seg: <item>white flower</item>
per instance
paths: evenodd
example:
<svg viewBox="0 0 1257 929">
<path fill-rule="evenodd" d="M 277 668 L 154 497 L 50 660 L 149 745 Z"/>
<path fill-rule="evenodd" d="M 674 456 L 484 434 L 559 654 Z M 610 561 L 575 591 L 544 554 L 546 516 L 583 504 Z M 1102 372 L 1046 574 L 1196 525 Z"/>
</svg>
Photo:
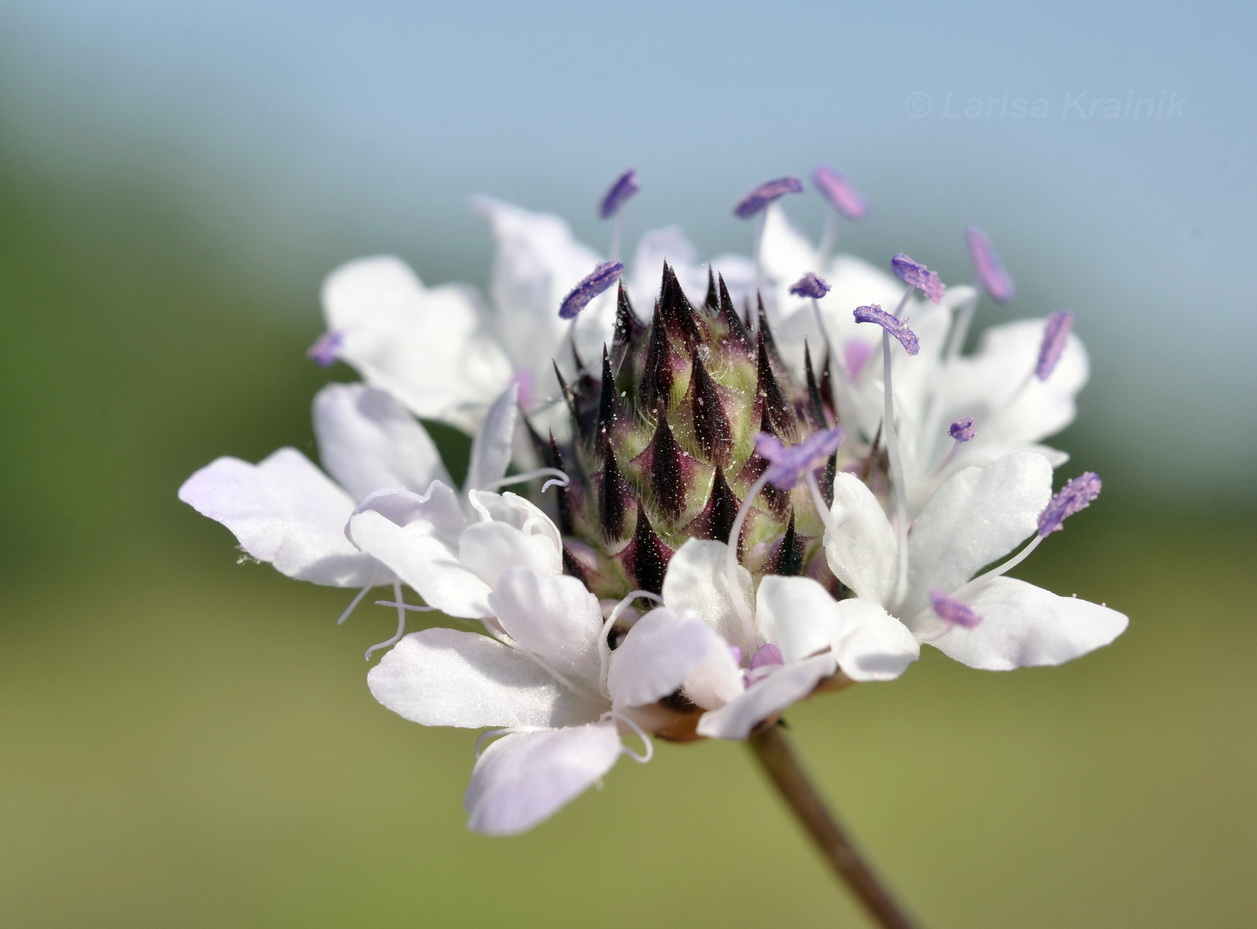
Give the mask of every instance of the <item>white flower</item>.
<svg viewBox="0 0 1257 929">
<path fill-rule="evenodd" d="M 178 498 L 232 531 L 247 554 L 298 580 L 339 587 L 362 587 L 391 582 L 393 575 L 345 539 L 344 526 L 359 501 L 381 487 L 427 488 L 433 481 L 450 481 L 440 458 L 426 431 L 404 408 L 384 392 L 361 385 L 331 384 L 319 391 L 313 404 L 314 426 L 321 459 L 331 479 L 294 448 L 282 448 L 256 465 L 226 456 L 195 472 L 180 488 Z"/>
<path fill-rule="evenodd" d="M 568 378 L 573 372 L 572 351 L 592 362 L 611 339 L 617 303 L 614 291 L 596 298 L 570 323 L 558 317 L 557 308 L 570 289 L 605 259 L 576 240 L 563 220 L 482 197 L 476 208 L 490 220 L 497 245 L 487 303 L 471 288 L 460 284 L 428 288 L 400 259 L 384 256 L 362 259 L 344 265 L 329 276 L 323 285 L 323 305 L 328 331 L 339 334 L 337 356 L 356 368 L 367 382 L 392 393 L 418 415 L 474 431 L 491 403 L 511 381 L 520 385 L 520 405 L 531 411 L 554 394 L 553 367 L 556 363 Z M 657 295 L 660 262 L 666 257 L 686 287 L 705 287 L 705 269 L 694 263 L 694 249 L 677 229 L 664 229 L 644 236 L 625 282 L 631 299 L 647 315 Z M 744 295 L 753 277 L 746 259 L 727 260 L 733 293 Z"/>
<path fill-rule="evenodd" d="M 749 666 L 744 672 L 730 650 L 714 652 L 698 672 L 685 679 L 684 695 L 708 711 L 696 727 L 699 736 L 744 739 L 753 727 L 809 695 L 820 683 L 842 671 L 848 681 L 888 680 L 898 676 L 920 653 L 916 640 L 902 624 L 871 603 L 852 599 L 836 601 L 815 579 L 769 575 L 761 579 L 752 604 L 750 572 L 738 565 L 732 587 L 726 569 L 729 548 L 722 542 L 695 540 L 687 541 L 672 557 L 663 586 L 663 603 L 680 614 L 698 616 L 738 650 Z"/>
<path fill-rule="evenodd" d="M 526 567 L 509 567 L 499 577 L 486 599 L 494 617 L 490 635 L 437 628 L 408 635 L 367 675 L 371 691 L 382 704 L 410 720 L 426 725 L 499 728 L 501 737 L 479 755 L 465 799 L 472 830 L 497 834 L 518 833 L 537 824 L 600 779 L 625 752 L 642 761 L 649 759 L 648 729 L 658 714 L 636 712 L 677 690 L 684 678 L 724 644 L 704 623 L 658 608 L 637 620 L 614 652 L 608 650 L 605 624 L 596 598 L 575 578 L 542 573 Z M 647 754 L 638 756 L 623 746 L 622 736 L 635 734 L 646 742 Z"/>
<path fill-rule="evenodd" d="M 912 522 L 903 556 L 907 561 L 906 584 L 901 584 L 900 548 L 895 531 L 876 496 L 854 476 L 840 473 L 834 482 L 833 523 L 824 539 L 828 566 L 862 603 L 873 604 L 903 621 L 917 637 L 970 667 L 998 670 L 1066 662 L 1114 640 L 1127 626 L 1127 617 L 1113 610 L 1075 598 L 1057 596 L 1027 583 L 999 575 L 971 580 L 982 568 L 1003 557 L 1034 532 L 1051 497 L 1052 468 L 1043 456 L 1022 451 L 981 467 L 968 467 L 956 473 L 932 496 Z M 936 591 L 969 606 L 982 621 L 971 629 L 943 621 L 931 608 L 930 593 Z"/>
</svg>

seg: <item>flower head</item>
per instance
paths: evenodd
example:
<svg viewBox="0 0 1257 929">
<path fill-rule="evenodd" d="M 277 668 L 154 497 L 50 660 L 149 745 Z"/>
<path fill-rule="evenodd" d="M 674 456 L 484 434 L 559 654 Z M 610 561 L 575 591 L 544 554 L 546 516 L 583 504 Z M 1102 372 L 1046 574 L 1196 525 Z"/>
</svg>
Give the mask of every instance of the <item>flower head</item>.
<svg viewBox="0 0 1257 929">
<path fill-rule="evenodd" d="M 371 384 L 327 387 L 316 408 L 322 459 L 340 487 L 290 449 L 255 466 L 222 458 L 188 480 L 180 497 L 232 529 L 248 552 L 295 577 L 346 586 L 393 583 L 400 617 L 396 646 L 368 675 L 372 693 L 387 707 L 418 723 L 492 729 L 465 799 L 473 828 L 497 834 L 527 830 L 602 777 L 624 753 L 648 761 L 652 739 L 743 738 L 813 693 L 899 676 L 928 644 L 973 667 L 1001 669 L 1066 661 L 1108 642 L 1125 628 L 1126 617 L 1102 606 L 1052 594 L 1006 575 L 1071 514 L 1094 500 L 1100 481 L 1088 472 L 1052 496 L 1052 465 L 1062 457 L 1037 443 L 1069 421 L 1087 363 L 1066 315 L 996 327 L 972 357 L 951 346 L 958 308 L 973 304 L 972 288 L 945 290 L 936 273 L 901 254 L 891 264 L 899 280 L 846 255 L 831 259 L 788 228 L 777 199 L 803 185 L 787 176 L 756 187 L 734 210 L 741 219 L 762 214 L 762 262 L 731 258 L 703 270 L 675 229 L 648 234 L 629 270 L 577 243 L 560 220 L 481 200 L 499 242 L 489 300 L 461 286 L 426 287 L 396 259 L 368 259 L 335 272 L 324 289 L 329 332 L 311 356 L 346 360 Z M 468 480 L 456 490 L 414 415 L 443 419 L 476 433 Z M 430 628 L 404 637 L 403 583 L 431 607 L 474 626 Z M 837 211 L 859 219 L 865 204 L 831 168 L 812 177 Z M 998 264 L 983 237 L 969 239 L 983 284 L 998 300 Z M 638 187 L 629 170 L 607 192 L 599 212 L 613 217 Z"/>
</svg>

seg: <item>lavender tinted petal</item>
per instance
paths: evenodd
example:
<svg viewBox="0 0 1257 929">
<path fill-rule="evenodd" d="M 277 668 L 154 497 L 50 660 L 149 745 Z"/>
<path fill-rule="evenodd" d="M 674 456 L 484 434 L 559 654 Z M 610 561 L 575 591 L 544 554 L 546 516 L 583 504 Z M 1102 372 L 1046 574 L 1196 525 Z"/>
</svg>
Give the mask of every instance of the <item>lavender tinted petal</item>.
<svg viewBox="0 0 1257 929">
<path fill-rule="evenodd" d="M 970 227 L 964 232 L 971 259 L 979 279 L 985 289 L 997 303 L 1003 304 L 1012 299 L 1015 289 L 1013 280 L 1004 268 L 994 250 L 986 233 L 978 227 Z"/>
<path fill-rule="evenodd" d="M 735 207 L 734 215 L 742 219 L 749 219 L 765 209 L 769 204 L 785 194 L 802 192 L 804 186 L 797 178 L 786 176 L 762 183 L 749 192 Z"/>
<path fill-rule="evenodd" d="M 628 169 L 615 180 L 601 202 L 599 212 L 602 219 L 608 219 L 614 216 L 630 198 L 636 194 L 640 189 L 634 169 Z"/>
<path fill-rule="evenodd" d="M 1067 343 L 1074 316 L 1072 312 L 1065 310 L 1060 310 L 1053 313 L 1047 320 L 1035 371 L 1037 378 L 1041 381 L 1045 381 L 1055 369 Z"/>
<path fill-rule="evenodd" d="M 610 288 L 619 279 L 624 267 L 620 261 L 601 263 L 588 275 L 578 283 L 562 302 L 558 315 L 564 319 L 573 319 L 590 301 Z"/>
<path fill-rule="evenodd" d="M 852 312 L 857 322 L 870 322 L 881 326 L 892 336 L 897 339 L 909 355 L 916 355 L 919 351 L 919 343 L 916 335 L 905 323 L 879 306 L 875 304 L 857 308 Z"/>
<path fill-rule="evenodd" d="M 842 174 L 829 165 L 819 165 L 813 170 L 812 179 L 817 188 L 840 214 L 852 221 L 861 220 L 867 213 L 868 206 L 866 199 L 852 187 Z"/>
<path fill-rule="evenodd" d="M 1085 472 L 1066 484 L 1049 502 L 1039 517 L 1038 534 L 1044 536 L 1060 529 L 1067 517 L 1087 507 L 1099 494 L 1102 486 L 1099 477 L 1093 472 Z"/>
<path fill-rule="evenodd" d="M 892 257 L 891 264 L 895 274 L 905 283 L 920 289 L 927 298 L 936 304 L 941 302 L 945 289 L 937 273 L 902 253 L 898 253 Z"/>
</svg>

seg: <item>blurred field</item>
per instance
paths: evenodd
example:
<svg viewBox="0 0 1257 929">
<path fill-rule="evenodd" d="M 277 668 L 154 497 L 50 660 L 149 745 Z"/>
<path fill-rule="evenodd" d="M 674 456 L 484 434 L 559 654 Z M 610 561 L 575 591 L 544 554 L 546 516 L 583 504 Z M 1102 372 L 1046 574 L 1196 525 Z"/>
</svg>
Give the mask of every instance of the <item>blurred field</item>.
<svg viewBox="0 0 1257 929">
<path fill-rule="evenodd" d="M 146 927 L 641 926 L 865 925 L 779 809 L 741 745 L 662 746 L 650 765 L 620 764 L 605 785 L 526 837 L 497 841 L 466 834 L 460 800 L 472 760 L 473 733 L 416 728 L 377 706 L 365 690 L 362 650 L 391 632 L 391 613 L 367 608 L 337 629 L 346 594 L 291 583 L 264 566 L 237 566 L 230 536 L 174 500 L 180 480 L 219 453 L 256 459 L 283 443 L 309 448 L 308 400 L 323 378 L 301 355 L 317 331 L 316 274 L 292 273 L 261 286 L 235 273 L 188 215 L 136 179 L 68 189 L 22 165 L 0 164 L 0 296 L 6 388 L 0 432 L 5 529 L 0 541 L 4 620 L 0 633 L 0 923 L 18 927 Z M 1257 707 L 1252 686 L 1257 634 L 1244 584 L 1252 565 L 1251 500 L 1224 514 L 1177 512 L 1169 500 L 1131 500 L 1115 488 L 1039 551 L 1020 576 L 1127 611 L 1133 628 L 1113 646 L 1065 668 L 997 675 L 968 671 L 931 652 L 898 683 L 863 686 L 801 706 L 789 719 L 804 755 L 877 863 L 928 927 L 1250 927 L 1257 912 Z"/>
</svg>

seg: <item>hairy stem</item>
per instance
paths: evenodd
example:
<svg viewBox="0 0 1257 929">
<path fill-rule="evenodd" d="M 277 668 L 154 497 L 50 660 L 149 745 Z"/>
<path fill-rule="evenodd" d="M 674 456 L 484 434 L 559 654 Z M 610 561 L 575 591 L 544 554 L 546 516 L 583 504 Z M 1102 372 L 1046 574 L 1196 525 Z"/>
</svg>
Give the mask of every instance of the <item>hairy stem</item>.
<svg viewBox="0 0 1257 929">
<path fill-rule="evenodd" d="M 757 759 L 837 875 L 847 884 L 879 926 L 889 929 L 914 929 L 915 924 L 899 906 L 862 857 L 822 799 L 807 775 L 780 725 L 771 725 L 752 735 L 749 743 Z"/>
</svg>

